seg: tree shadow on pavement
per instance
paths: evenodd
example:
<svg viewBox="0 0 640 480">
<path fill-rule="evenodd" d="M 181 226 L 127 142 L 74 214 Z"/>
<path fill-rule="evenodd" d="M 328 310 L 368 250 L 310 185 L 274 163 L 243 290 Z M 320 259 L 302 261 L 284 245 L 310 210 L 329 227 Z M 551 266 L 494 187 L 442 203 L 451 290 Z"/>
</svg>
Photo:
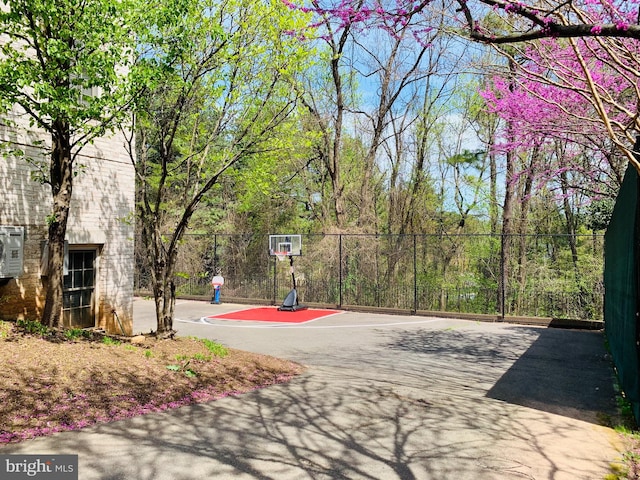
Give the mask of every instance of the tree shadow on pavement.
<svg viewBox="0 0 640 480">
<path fill-rule="evenodd" d="M 565 356 L 579 356 L 583 371 L 592 368 L 589 348 L 582 353 L 577 344 L 593 341 L 594 352 L 601 337 L 573 337 L 571 332 L 546 334 L 542 329 L 500 327 L 495 332 L 471 328 L 444 330 L 376 330 L 377 343 L 332 351 L 333 364 L 311 365 L 306 373 L 286 384 L 273 386 L 243 395 L 93 427 L 81 432 L 69 432 L 3 448 L 5 454 L 39 450 L 80 455 L 80 479 L 127 480 L 239 479 L 284 480 L 292 479 L 481 480 L 603 478 L 614 455 L 600 431 L 569 416 L 553 416 L 543 412 L 577 404 L 573 388 L 546 400 L 545 391 L 561 388 L 563 374 L 543 373 L 552 367 L 569 375 L 565 365 L 573 365 Z M 540 370 L 539 379 L 534 389 L 525 379 Z M 546 411 L 521 407 L 539 402 Z M 556 356 L 549 358 L 546 348 L 551 348 Z"/>
<path fill-rule="evenodd" d="M 617 415 L 614 382 L 615 377 L 611 360 L 605 349 L 602 332 L 543 329 L 537 339 L 501 378 L 487 394 L 491 398 L 529 407 L 594 423 L 602 423 L 603 415 L 611 417 Z"/>
<path fill-rule="evenodd" d="M 486 397 L 594 423 L 600 423 L 603 416 L 616 416 L 613 366 L 605 348 L 602 332 L 513 326 L 507 327 L 508 335 L 497 336 L 490 332 L 450 330 L 426 331 L 400 339 L 393 347 L 439 357 L 444 363 L 465 361 L 485 368 L 487 378 L 492 378 L 492 372 L 500 372 L 500 376 L 486 392 Z"/>
<path fill-rule="evenodd" d="M 490 449 L 506 426 L 499 408 L 492 411 L 491 420 L 477 417 L 473 411 L 462 412 L 452 403 L 435 404 L 420 396 L 395 392 L 393 387 L 362 383 L 345 373 L 331 378 L 323 374 L 323 381 L 305 376 L 295 380 L 289 385 L 281 385 L 243 396 L 177 410 L 163 415 L 152 415 L 98 427 L 100 442 L 84 442 L 81 452 L 82 479 L 194 479 L 198 478 L 243 479 L 387 479 L 415 480 L 420 479 L 507 479 L 536 478 L 535 473 L 514 454 L 497 454 Z M 135 459 L 125 460 L 131 446 L 135 446 Z"/>
</svg>

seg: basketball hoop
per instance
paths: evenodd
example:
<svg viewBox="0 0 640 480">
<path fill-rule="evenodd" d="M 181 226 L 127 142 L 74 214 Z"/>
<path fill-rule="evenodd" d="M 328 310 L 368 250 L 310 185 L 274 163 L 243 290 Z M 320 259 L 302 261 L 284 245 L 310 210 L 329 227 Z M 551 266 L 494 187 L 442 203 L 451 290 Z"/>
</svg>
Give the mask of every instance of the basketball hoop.
<svg viewBox="0 0 640 480">
<path fill-rule="evenodd" d="M 288 252 L 273 252 L 273 254 L 277 259 L 279 261 L 285 261 L 289 254 Z"/>
<path fill-rule="evenodd" d="M 294 257 L 302 255 L 302 239 L 300 234 L 279 234 L 277 235 L 269 235 L 269 255 L 277 258 L 278 262 L 283 262 L 288 256 L 290 263 L 290 271 L 292 280 L 293 288 L 286 297 L 282 305 L 278 310 L 285 311 L 294 311 L 307 308 L 306 306 L 299 304 L 297 294 L 294 267 Z M 274 263 L 273 276 L 274 274 L 274 300 L 275 298 L 276 273 L 278 269 Z"/>
</svg>

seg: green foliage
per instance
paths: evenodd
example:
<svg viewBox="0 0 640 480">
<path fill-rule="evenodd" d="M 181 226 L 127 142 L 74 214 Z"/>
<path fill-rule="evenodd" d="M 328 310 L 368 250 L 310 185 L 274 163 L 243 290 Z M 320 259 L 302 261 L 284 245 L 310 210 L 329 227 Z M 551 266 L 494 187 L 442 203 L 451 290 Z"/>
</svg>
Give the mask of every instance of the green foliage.
<svg viewBox="0 0 640 480">
<path fill-rule="evenodd" d="M 102 340 L 103 345 L 116 346 L 121 344 L 121 341 L 118 340 L 108 336 L 104 336 Z"/>
<path fill-rule="evenodd" d="M 16 323 L 17 327 L 26 333 L 31 334 L 42 336 L 47 336 L 51 334 L 51 330 L 45 325 L 38 321 L 26 319 L 25 320 L 19 319 Z"/>
<path fill-rule="evenodd" d="M 209 339 L 199 339 L 212 354 L 218 357 L 224 357 L 228 355 L 228 349 L 221 344 L 218 343 Z"/>
<path fill-rule="evenodd" d="M 28 113 L 31 123 L 53 133 L 55 122 L 61 121 L 67 124 L 79 145 L 83 145 L 102 133 L 121 117 L 119 111 L 126 102 L 127 65 L 134 47 L 134 39 L 128 26 L 134 22 L 138 12 L 133 1 L 91 0 L 80 5 L 73 0 L 8 0 L 0 15 L 0 29 L 5 39 L 0 47 L 0 83 L 4 86 L 0 91 L 0 106 L 6 110 L 17 104 L 23 106 Z M 120 21 L 104 21 L 106 16 Z M 26 93 L 25 87 L 30 87 L 30 94 Z"/>
<path fill-rule="evenodd" d="M 640 434 L 637 430 L 637 426 L 632 407 L 628 400 L 622 395 L 619 392 L 616 396 L 616 402 L 618 406 L 619 418 L 620 424 L 611 425 L 615 431 L 623 437 L 625 441 L 626 449 L 622 454 L 622 461 L 618 463 L 609 464 L 611 472 L 604 477 L 607 480 L 615 480 L 636 479 L 640 478 Z"/>
<path fill-rule="evenodd" d="M 622 427 L 628 428 L 630 426 L 636 426 L 635 417 L 633 413 L 633 408 L 630 402 L 622 395 L 618 393 L 616 396 L 616 401 L 618 408 L 622 421 Z"/>
<path fill-rule="evenodd" d="M 189 360 L 184 363 L 185 364 L 180 365 L 172 364 L 167 366 L 166 368 L 171 371 L 180 372 L 181 372 L 186 376 L 192 378 L 197 376 L 197 374 L 193 369 L 189 368 L 190 360 Z"/>
<path fill-rule="evenodd" d="M 167 258 L 156 258 L 157 278 L 166 284 L 176 277 L 173 268 L 187 225 L 203 230 L 217 224 L 224 211 L 237 201 L 236 186 L 252 176 L 244 174 L 255 168 L 257 173 L 249 191 L 264 192 L 270 183 L 272 193 L 277 182 L 269 181 L 269 167 L 290 144 L 282 140 L 292 137 L 285 127 L 294 108 L 296 75 L 307 54 L 304 45 L 286 32 L 305 24 L 304 15 L 275 0 L 257 3 L 250 0 L 231 0 L 222 4 L 203 1 L 163 0 L 150 12 L 145 25 L 139 29 L 140 51 L 136 71 L 147 86 L 146 94 L 137 99 L 135 107 L 138 130 L 136 168 L 139 183 L 138 224 L 151 234 L 143 236 L 143 247 L 148 252 L 162 252 Z M 166 329 L 165 323 L 158 319 L 158 332 Z M 164 238 L 154 232 L 166 232 Z M 198 212 L 205 205 L 207 212 Z"/>
<path fill-rule="evenodd" d="M 0 338 L 5 338 L 8 336 L 12 329 L 12 325 L 10 322 L 0 321 Z"/>
<path fill-rule="evenodd" d="M 178 361 L 195 360 L 203 362 L 207 362 L 211 360 L 211 356 L 206 355 L 198 353 L 197 353 L 190 356 L 182 354 L 177 354 L 174 358 Z"/>
<path fill-rule="evenodd" d="M 75 340 L 81 338 L 89 338 L 91 335 L 89 331 L 79 328 L 69 328 L 71 329 L 66 329 L 64 332 L 64 336 L 69 340 Z"/>
<path fill-rule="evenodd" d="M 585 223 L 588 228 L 595 231 L 599 231 L 606 230 L 611 219 L 615 202 L 613 198 L 602 198 L 591 202 L 588 206 L 585 215 Z"/>
<path fill-rule="evenodd" d="M 146 349 L 145 348 L 144 353 L 145 358 L 149 359 L 149 358 L 153 357 L 153 353 L 151 349 Z"/>
</svg>

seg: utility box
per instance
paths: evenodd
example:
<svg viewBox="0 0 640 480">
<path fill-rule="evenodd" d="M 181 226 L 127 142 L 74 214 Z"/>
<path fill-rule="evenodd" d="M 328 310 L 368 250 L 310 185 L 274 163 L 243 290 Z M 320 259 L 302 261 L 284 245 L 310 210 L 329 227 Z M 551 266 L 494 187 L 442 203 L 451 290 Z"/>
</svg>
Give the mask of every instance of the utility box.
<svg viewBox="0 0 640 480">
<path fill-rule="evenodd" d="M 12 278 L 21 276 L 23 272 L 24 254 L 24 227 L 20 226 L 0 226 L 0 278 Z"/>
</svg>

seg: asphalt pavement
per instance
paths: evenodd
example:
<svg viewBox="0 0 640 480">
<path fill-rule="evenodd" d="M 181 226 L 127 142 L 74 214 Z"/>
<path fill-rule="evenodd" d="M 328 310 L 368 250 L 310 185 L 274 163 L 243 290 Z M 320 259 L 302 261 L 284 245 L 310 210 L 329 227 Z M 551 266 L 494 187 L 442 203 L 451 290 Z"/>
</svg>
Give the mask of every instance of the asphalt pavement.
<svg viewBox="0 0 640 480">
<path fill-rule="evenodd" d="M 614 431 L 602 425 L 603 419 L 616 414 L 612 366 L 605 349 L 602 332 L 560 329 L 413 316 L 398 316 L 344 312 L 300 325 L 207 319 L 202 317 L 252 307 L 192 301 L 177 301 L 175 327 L 179 334 L 213 339 L 231 347 L 290 359 L 308 365 L 308 371 L 290 382 L 238 396 L 27 441 L 1 448 L 1 454 L 78 454 L 80 480 L 276 479 L 434 479 L 438 480 L 491 479 L 603 479 L 613 462 L 621 460 L 621 447 Z M 134 331 L 143 333 L 156 328 L 152 301 L 137 299 L 134 304 Z"/>
</svg>

